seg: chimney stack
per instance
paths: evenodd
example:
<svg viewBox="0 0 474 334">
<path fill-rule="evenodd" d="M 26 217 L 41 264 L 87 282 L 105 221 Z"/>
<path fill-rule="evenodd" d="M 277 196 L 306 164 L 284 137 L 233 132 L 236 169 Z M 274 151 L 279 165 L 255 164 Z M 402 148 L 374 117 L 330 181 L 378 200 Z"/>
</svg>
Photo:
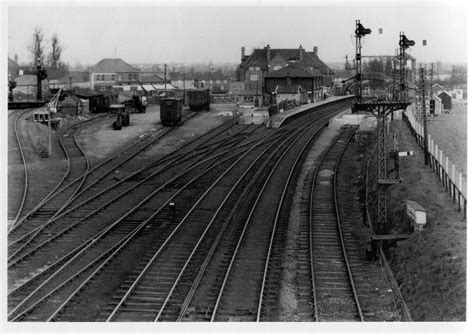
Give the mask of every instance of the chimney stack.
<svg viewBox="0 0 474 334">
<path fill-rule="evenodd" d="M 241 48 L 241 60 L 243 60 L 245 56 L 245 48 L 243 45 Z"/>
<path fill-rule="evenodd" d="M 314 55 L 317 57 L 318 57 L 318 48 L 319 47 L 315 46 L 313 48 Z"/>
<path fill-rule="evenodd" d="M 299 47 L 299 61 L 302 61 L 303 59 L 303 52 L 304 50 L 301 44 Z"/>
<path fill-rule="evenodd" d="M 269 63 L 271 59 L 270 52 L 270 48 L 269 44 L 267 44 L 266 49 L 266 54 L 267 64 Z"/>
</svg>

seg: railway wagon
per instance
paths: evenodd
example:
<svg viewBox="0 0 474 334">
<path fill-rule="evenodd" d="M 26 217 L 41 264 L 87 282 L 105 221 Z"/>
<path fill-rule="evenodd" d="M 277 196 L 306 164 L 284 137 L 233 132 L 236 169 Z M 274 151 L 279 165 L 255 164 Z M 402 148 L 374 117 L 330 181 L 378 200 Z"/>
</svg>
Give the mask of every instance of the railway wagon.
<svg viewBox="0 0 474 334">
<path fill-rule="evenodd" d="M 163 126 L 174 126 L 180 124 L 182 119 L 182 99 L 178 98 L 165 98 L 160 101 L 160 114 L 161 122 Z"/>
<path fill-rule="evenodd" d="M 209 110 L 210 110 L 210 90 L 208 89 L 198 89 L 196 90 L 192 90 L 188 91 L 189 106 L 192 111 Z"/>
</svg>

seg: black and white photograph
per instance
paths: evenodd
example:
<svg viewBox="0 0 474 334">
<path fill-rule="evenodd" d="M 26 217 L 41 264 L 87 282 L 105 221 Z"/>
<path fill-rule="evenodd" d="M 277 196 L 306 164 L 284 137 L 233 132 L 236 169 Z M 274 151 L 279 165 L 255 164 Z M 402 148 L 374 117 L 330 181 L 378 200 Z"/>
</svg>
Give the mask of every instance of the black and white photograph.
<svg viewBox="0 0 474 334">
<path fill-rule="evenodd" d="M 100 332 L 297 332 L 468 332 L 472 310 L 469 257 L 468 202 L 468 66 L 470 11 L 469 1 L 224 1 L 6 1 L 2 1 L 2 200 L 1 250 L 2 284 L 1 328 L 3 333 Z"/>
</svg>

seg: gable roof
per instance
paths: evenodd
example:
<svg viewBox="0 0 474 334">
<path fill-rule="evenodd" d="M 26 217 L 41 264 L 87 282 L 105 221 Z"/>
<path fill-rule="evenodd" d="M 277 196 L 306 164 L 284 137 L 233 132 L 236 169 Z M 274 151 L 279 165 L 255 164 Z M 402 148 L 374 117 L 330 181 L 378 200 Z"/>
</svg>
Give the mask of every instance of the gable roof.
<svg viewBox="0 0 474 334">
<path fill-rule="evenodd" d="M 164 78 L 163 78 L 156 73 L 144 72 L 145 73 L 141 73 L 139 79 L 140 83 L 160 83 L 164 82 Z M 166 80 L 169 81 L 169 80 L 170 79 Z"/>
<path fill-rule="evenodd" d="M 48 77 L 49 80 L 55 79 L 59 79 L 64 76 L 67 72 L 67 70 L 59 68 L 52 66 L 45 66 L 44 69 L 46 70 Z"/>
<path fill-rule="evenodd" d="M 300 59 L 300 48 L 292 49 L 273 49 L 269 48 L 270 56 L 270 63 L 276 56 L 284 58 L 287 61 L 294 61 L 298 62 L 302 66 L 310 66 L 317 70 L 323 74 L 335 74 L 314 52 L 306 52 L 306 50 L 302 49 L 302 53 L 303 57 Z M 240 66 L 243 67 L 247 67 L 256 63 L 263 67 L 268 66 L 267 57 L 267 47 L 262 49 L 255 49 L 248 57 L 243 60 Z"/>
<path fill-rule="evenodd" d="M 16 67 L 16 68 L 20 66 L 14 61 L 14 60 L 9 57 L 8 58 L 8 65 L 9 69 L 11 67 Z"/>
<path fill-rule="evenodd" d="M 28 74 L 26 75 L 22 75 L 17 77 L 15 80 L 17 87 L 20 86 L 36 86 L 37 84 L 37 77 L 36 75 L 32 75 Z M 43 82 L 43 83 L 47 81 L 45 80 L 41 81 Z"/>
<path fill-rule="evenodd" d="M 119 58 L 105 58 L 100 61 L 96 64 L 91 67 L 91 72 L 98 73 L 108 73 L 129 72 L 140 72 L 140 70 L 132 66 Z"/>
<path fill-rule="evenodd" d="M 60 83 L 67 83 L 67 84 L 71 82 L 88 82 L 90 79 L 89 72 L 77 71 L 70 71 L 66 73 L 59 79 Z"/>
</svg>

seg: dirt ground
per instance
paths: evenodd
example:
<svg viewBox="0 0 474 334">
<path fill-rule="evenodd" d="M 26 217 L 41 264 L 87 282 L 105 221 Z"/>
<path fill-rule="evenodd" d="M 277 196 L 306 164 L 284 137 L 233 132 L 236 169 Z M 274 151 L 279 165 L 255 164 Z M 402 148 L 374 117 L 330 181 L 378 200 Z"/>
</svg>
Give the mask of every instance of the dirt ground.
<svg viewBox="0 0 474 334">
<path fill-rule="evenodd" d="M 19 136 L 25 151 L 24 151 L 28 172 L 28 189 L 24 212 L 33 207 L 56 185 L 65 173 L 67 166 L 67 162 L 58 142 L 58 132 L 53 130 L 52 137 L 52 156 L 48 158 L 45 154 L 48 148 L 48 126 L 30 120 L 35 110 L 31 110 L 26 117 L 19 121 Z M 21 165 L 18 165 L 18 161 L 10 158 L 10 154 L 12 150 L 17 150 L 17 146 L 14 135 L 13 122 L 9 122 L 9 141 L 8 146 L 9 150 L 8 169 L 8 207 L 17 207 L 21 197 L 23 186 L 23 170 Z M 23 111 L 19 110 L 9 114 L 9 119 L 18 113 Z"/>
<path fill-rule="evenodd" d="M 26 118 L 20 121 L 20 137 L 24 146 L 28 169 L 29 187 L 25 209 L 31 209 L 56 185 L 63 176 L 67 167 L 67 161 L 58 142 L 59 131 L 53 131 L 51 157 L 44 156 L 48 146 L 48 129 L 46 125 L 31 121 L 34 110 L 31 110 Z M 83 127 L 76 136 L 79 143 L 88 157 L 92 162 L 101 160 L 135 141 L 139 140 L 146 136 L 156 134 L 163 129 L 160 122 L 159 111 L 159 106 L 151 105 L 144 114 L 132 114 L 130 118 L 130 126 L 124 127 L 119 132 L 112 129 L 113 118 L 104 118 L 93 122 Z M 174 150 L 182 144 L 230 119 L 229 117 L 218 115 L 222 108 L 215 106 L 208 112 L 200 113 L 184 123 L 177 129 L 161 140 L 158 145 L 147 151 L 147 155 L 164 154 Z M 8 158 L 8 205 L 14 212 L 21 198 L 22 194 L 23 174 L 22 166 L 14 158 Z M 15 112 L 10 112 L 9 117 L 9 150 L 12 155 L 16 149 L 13 125 Z M 63 127 L 78 119 L 70 118 L 63 121 Z"/>
<path fill-rule="evenodd" d="M 150 105 L 144 114 L 130 114 L 130 125 L 119 130 L 113 130 L 112 125 L 113 119 L 109 119 L 105 122 L 99 122 L 83 129 L 77 136 L 79 143 L 89 157 L 96 160 L 103 159 L 133 142 L 141 139 L 145 136 L 153 135 L 163 130 L 160 118 L 160 108 L 156 105 Z M 229 119 L 228 117 L 218 116 L 218 110 L 212 109 L 210 112 L 203 112 L 198 114 L 182 124 L 182 125 L 159 141 L 157 145 L 149 148 L 146 153 L 149 156 L 168 153 L 174 150 L 184 143 L 203 133 L 208 131 Z"/>
<path fill-rule="evenodd" d="M 392 130 L 400 134 L 400 150 L 412 150 L 416 154 L 412 157 L 401 158 L 400 172 L 403 182 L 390 188 L 389 208 L 388 215 L 393 232 L 404 232 L 408 229 L 409 224 L 406 214 L 406 199 L 415 200 L 427 210 L 427 225 L 422 232 L 413 234 L 408 240 L 398 243 L 397 247 L 393 249 L 391 265 L 410 309 L 414 321 L 463 321 L 466 317 L 466 234 L 467 222 L 462 217 L 462 213 L 457 212 L 457 207 L 448 195 L 432 170 L 424 165 L 424 156 L 407 127 L 402 121 L 395 121 L 392 125 Z"/>
<path fill-rule="evenodd" d="M 301 216 L 301 207 L 303 207 L 302 198 L 301 199 L 304 183 L 309 174 L 310 167 L 321 153 L 327 148 L 334 138 L 338 134 L 337 130 L 326 128 L 314 143 L 306 158 L 299 176 L 294 194 L 290 216 L 290 221 L 288 225 L 288 237 L 286 245 L 286 251 L 283 263 L 284 263 L 281 287 L 280 300 L 281 308 L 280 321 L 301 321 L 298 312 L 297 286 L 296 285 L 298 242 L 300 220 L 305 218 Z"/>
</svg>

